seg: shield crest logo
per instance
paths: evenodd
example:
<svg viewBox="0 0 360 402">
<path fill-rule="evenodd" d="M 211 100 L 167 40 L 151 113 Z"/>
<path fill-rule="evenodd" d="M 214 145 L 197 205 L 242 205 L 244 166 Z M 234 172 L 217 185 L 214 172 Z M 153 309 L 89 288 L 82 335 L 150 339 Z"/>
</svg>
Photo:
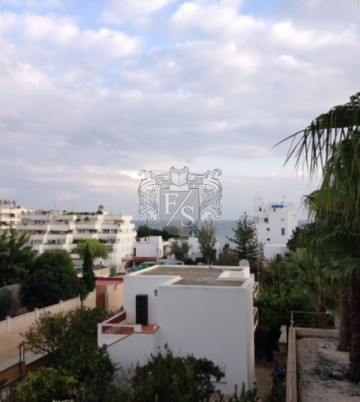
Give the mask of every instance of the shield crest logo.
<svg viewBox="0 0 360 402">
<path fill-rule="evenodd" d="M 199 220 L 200 214 L 199 189 L 195 188 L 191 188 L 186 191 L 174 189 L 172 185 L 171 189 L 166 189 L 164 188 L 160 189 L 159 214 L 161 225 L 165 231 L 166 231 L 170 234 L 184 236 L 188 234 L 196 228 Z"/>
<path fill-rule="evenodd" d="M 217 218 L 221 216 L 221 205 L 222 187 L 218 177 L 222 174 L 221 169 L 216 169 L 202 173 L 197 173 L 189 172 L 188 166 L 181 169 L 171 167 L 170 171 L 158 174 L 151 171 L 143 170 L 139 171 L 139 174 L 142 178 L 138 189 L 139 201 L 138 209 L 140 217 L 146 215 L 146 224 L 149 228 L 160 224 L 163 230 L 167 231 L 169 234 L 185 236 L 194 230 L 200 222 L 206 226 L 212 226 L 212 214 Z"/>
</svg>

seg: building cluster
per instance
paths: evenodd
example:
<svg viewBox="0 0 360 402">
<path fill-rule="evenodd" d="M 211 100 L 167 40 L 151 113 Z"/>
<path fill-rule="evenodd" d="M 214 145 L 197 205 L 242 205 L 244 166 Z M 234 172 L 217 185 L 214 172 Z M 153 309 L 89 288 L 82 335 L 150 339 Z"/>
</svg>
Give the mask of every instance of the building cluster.
<svg viewBox="0 0 360 402">
<path fill-rule="evenodd" d="M 109 251 L 108 260 L 98 262 L 103 266 L 123 267 L 128 261 L 133 265 L 144 263 L 144 269 L 129 273 L 121 278 L 97 278 L 97 304 L 116 314 L 98 325 L 98 346 L 105 345 L 113 362 L 124 367 L 145 363 L 149 356 L 168 346 L 174 354 L 191 354 L 198 358 L 206 357 L 222 368 L 226 376 L 215 386 L 226 395 L 241 390 L 243 382 L 249 390 L 255 383 L 254 336 L 258 321 L 258 312 L 253 303 L 259 289 L 246 260 L 242 260 L 239 266 L 179 266 L 171 263 L 171 240 L 166 242 L 158 235 L 137 240 L 135 226 L 130 215 L 115 215 L 100 211 L 96 213 L 81 213 L 33 210 L 19 207 L 14 201 L 0 201 L 0 231 L 12 227 L 29 236 L 31 246 L 39 253 L 49 250 L 67 250 L 76 261 L 74 250 L 79 242 L 96 239 L 106 245 Z M 254 217 L 259 240 L 264 246 L 264 257 L 269 259 L 287 251 L 286 243 L 298 223 L 292 203 L 265 203 L 258 197 L 254 201 Z M 191 259 L 201 256 L 199 244 L 196 238 L 190 238 Z"/>
<path fill-rule="evenodd" d="M 133 217 L 129 215 L 114 215 L 106 212 L 96 213 L 76 213 L 64 211 L 55 211 L 33 210 L 16 206 L 15 202 L 5 202 L 0 202 L 1 231 L 10 227 L 15 227 L 19 233 L 28 235 L 30 239 L 30 244 L 34 250 L 40 254 L 47 250 L 64 250 L 70 253 L 76 265 L 81 263 L 74 251 L 78 243 L 93 239 L 97 239 L 108 248 L 108 259 L 94 262 L 100 266 L 123 267 L 133 256 L 133 245 L 136 239 L 135 225 L 132 221 Z"/>
</svg>

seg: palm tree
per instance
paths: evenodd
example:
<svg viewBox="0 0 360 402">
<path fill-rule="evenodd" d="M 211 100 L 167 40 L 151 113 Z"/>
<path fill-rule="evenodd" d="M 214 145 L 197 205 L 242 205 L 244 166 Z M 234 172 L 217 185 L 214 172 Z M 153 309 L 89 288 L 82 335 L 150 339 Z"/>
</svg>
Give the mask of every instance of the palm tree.
<svg viewBox="0 0 360 402">
<path fill-rule="evenodd" d="M 354 241 L 360 233 L 360 92 L 350 97 L 350 102 L 333 108 L 328 112 L 317 117 L 307 128 L 296 133 L 282 141 L 292 140 L 285 164 L 294 156 L 296 170 L 301 166 L 308 171 L 312 179 L 321 169 L 323 175 L 321 184 L 312 201 L 311 210 L 317 222 L 324 230 L 321 240 L 329 245 L 339 244 L 339 238 L 343 248 L 341 252 L 335 248 L 329 249 L 335 261 L 334 265 L 344 286 L 341 293 L 344 297 L 345 289 L 350 290 L 350 295 L 347 299 L 350 305 L 351 323 L 350 362 L 350 377 L 355 380 L 360 380 L 360 282 L 359 278 L 360 266 L 360 256 Z M 334 222 L 337 230 L 328 230 Z M 346 304 L 346 297 L 341 301 Z"/>
<path fill-rule="evenodd" d="M 20 236 L 16 229 L 12 228 L 3 232 L 0 237 L 0 287 L 17 283 L 26 276 L 32 268 L 32 264 L 35 256 L 35 254 L 30 245 L 28 245 L 29 240 L 29 236 L 22 234 Z"/>
</svg>

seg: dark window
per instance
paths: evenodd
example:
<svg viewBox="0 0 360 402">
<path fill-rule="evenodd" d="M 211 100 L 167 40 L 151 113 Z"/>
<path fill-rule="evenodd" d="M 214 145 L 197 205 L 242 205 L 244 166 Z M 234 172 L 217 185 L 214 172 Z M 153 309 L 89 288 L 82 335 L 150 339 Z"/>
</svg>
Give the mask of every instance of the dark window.
<svg viewBox="0 0 360 402">
<path fill-rule="evenodd" d="M 281 228 L 281 235 L 284 236 L 285 236 L 285 228 Z"/>
</svg>

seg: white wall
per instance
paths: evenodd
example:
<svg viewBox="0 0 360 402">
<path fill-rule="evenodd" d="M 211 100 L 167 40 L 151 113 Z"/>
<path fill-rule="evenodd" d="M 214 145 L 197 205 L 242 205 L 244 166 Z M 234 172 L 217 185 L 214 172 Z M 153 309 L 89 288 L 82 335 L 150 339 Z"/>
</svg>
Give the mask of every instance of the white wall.
<svg viewBox="0 0 360 402">
<path fill-rule="evenodd" d="M 151 334 L 135 333 L 115 343 L 108 347 L 108 351 L 114 364 L 121 364 L 122 368 L 126 369 L 127 368 L 138 363 L 145 365 L 151 354 L 158 354 L 157 346 L 159 343 L 159 335 L 157 331 L 155 334 Z"/>
<path fill-rule="evenodd" d="M 150 236 L 139 241 L 135 241 L 134 243 L 134 247 L 136 250 L 136 257 L 152 257 L 161 258 L 164 256 L 163 245 L 162 237 L 160 236 Z"/>
<path fill-rule="evenodd" d="M 183 355 L 191 353 L 198 358 L 205 357 L 224 368 L 226 373 L 225 380 L 227 384 L 218 387 L 225 393 L 234 393 L 234 385 L 237 384 L 239 391 L 243 381 L 248 388 L 252 388 L 254 379 L 254 353 L 253 330 L 252 293 L 252 281 L 248 278 L 245 288 L 233 287 L 217 287 L 179 286 L 175 285 L 169 286 L 161 286 L 158 293 L 159 323 L 161 328 L 160 335 L 161 346 L 167 342 L 173 353 Z"/>
<path fill-rule="evenodd" d="M 127 321 L 135 323 L 136 319 L 136 295 L 141 294 L 148 294 L 148 320 L 149 324 L 158 324 L 158 317 L 157 296 L 155 296 L 155 290 L 158 290 L 160 285 L 165 282 L 174 280 L 174 276 L 144 276 L 140 274 L 145 271 L 141 271 L 124 276 L 124 308 L 127 313 Z"/>
</svg>

